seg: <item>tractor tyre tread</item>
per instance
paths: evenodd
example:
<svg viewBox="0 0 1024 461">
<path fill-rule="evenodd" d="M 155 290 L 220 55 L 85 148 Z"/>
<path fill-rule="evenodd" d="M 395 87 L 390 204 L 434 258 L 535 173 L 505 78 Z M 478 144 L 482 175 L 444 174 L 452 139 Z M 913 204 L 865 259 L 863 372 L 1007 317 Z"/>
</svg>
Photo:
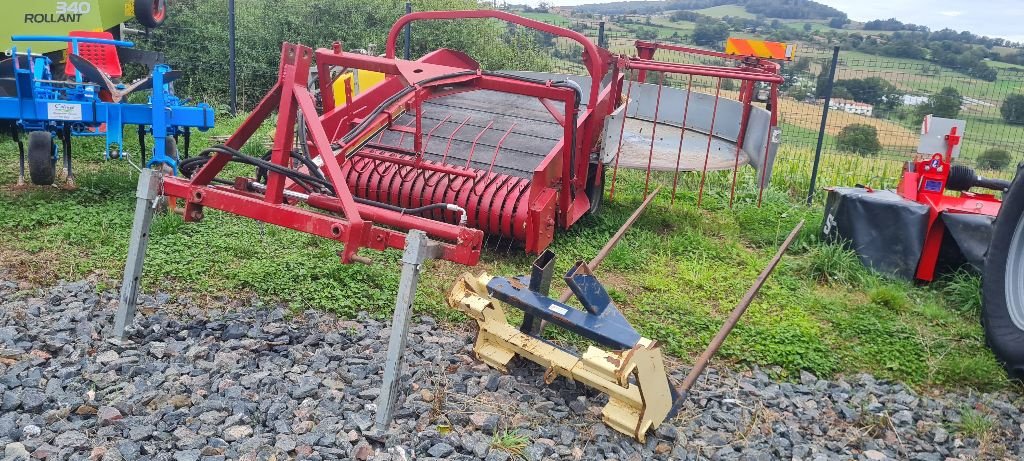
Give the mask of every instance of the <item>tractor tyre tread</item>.
<svg viewBox="0 0 1024 461">
<path fill-rule="evenodd" d="M 53 137 L 49 132 L 43 131 L 29 132 L 28 139 L 27 160 L 31 182 L 36 185 L 52 185 L 55 179 L 56 169 L 55 160 L 53 156 Z"/>
<path fill-rule="evenodd" d="M 1006 291 L 1006 269 L 1011 240 L 1020 220 L 1024 218 L 1024 163 L 1018 169 L 1016 178 L 1005 195 L 995 226 L 982 273 L 982 302 L 981 322 L 986 332 L 986 341 L 996 357 L 1005 368 L 1010 378 L 1020 380 L 1024 379 L 1024 330 L 1015 325 L 1010 316 Z"/>
</svg>

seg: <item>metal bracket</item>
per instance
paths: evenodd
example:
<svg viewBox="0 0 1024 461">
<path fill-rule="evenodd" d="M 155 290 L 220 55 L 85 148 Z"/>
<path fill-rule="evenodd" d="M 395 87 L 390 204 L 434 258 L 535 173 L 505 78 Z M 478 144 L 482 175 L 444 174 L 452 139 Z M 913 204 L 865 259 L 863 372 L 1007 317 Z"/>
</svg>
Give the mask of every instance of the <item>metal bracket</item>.
<svg viewBox="0 0 1024 461">
<path fill-rule="evenodd" d="M 391 424 L 399 393 L 399 380 L 413 309 L 413 304 L 422 265 L 426 260 L 436 258 L 441 255 L 443 248 L 438 243 L 430 241 L 425 232 L 418 230 L 411 230 L 407 236 L 402 261 L 402 268 L 389 342 L 381 391 L 377 401 L 377 412 L 373 431 L 377 434 L 383 434 Z"/>
<path fill-rule="evenodd" d="M 127 326 L 131 324 L 135 314 L 139 284 L 150 235 L 150 228 L 162 182 L 163 174 L 159 171 L 147 168 L 141 171 L 136 193 L 137 199 L 127 258 L 120 292 L 118 310 L 115 316 L 113 337 L 119 340 L 124 338 Z"/>
</svg>

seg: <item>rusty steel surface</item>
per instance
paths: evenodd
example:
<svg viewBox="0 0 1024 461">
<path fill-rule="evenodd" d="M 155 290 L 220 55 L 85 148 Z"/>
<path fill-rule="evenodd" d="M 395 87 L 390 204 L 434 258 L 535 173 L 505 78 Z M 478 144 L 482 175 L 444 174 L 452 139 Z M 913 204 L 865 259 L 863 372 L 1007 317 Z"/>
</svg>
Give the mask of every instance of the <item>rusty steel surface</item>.
<svg viewBox="0 0 1024 461">
<path fill-rule="evenodd" d="M 623 140 L 618 162 L 620 168 L 660 171 L 703 171 L 706 156 L 707 157 L 707 171 L 729 170 L 737 167 L 737 147 L 735 142 L 690 129 L 685 129 L 658 122 L 656 130 L 654 122 L 627 117 L 623 131 Z M 738 166 L 749 164 L 749 156 L 740 150 Z M 654 136 L 653 150 L 651 146 L 652 132 Z"/>
</svg>

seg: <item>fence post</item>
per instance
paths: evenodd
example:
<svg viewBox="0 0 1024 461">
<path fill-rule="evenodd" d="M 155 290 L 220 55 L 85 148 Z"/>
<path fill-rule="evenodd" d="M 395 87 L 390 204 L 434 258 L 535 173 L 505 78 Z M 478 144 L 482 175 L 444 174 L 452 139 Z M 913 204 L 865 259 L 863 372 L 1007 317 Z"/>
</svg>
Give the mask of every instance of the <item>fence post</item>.
<svg viewBox="0 0 1024 461">
<path fill-rule="evenodd" d="M 605 43 L 606 38 L 605 33 L 605 21 L 599 21 L 598 40 L 598 46 L 603 48 L 607 48 L 606 41 Z"/>
<path fill-rule="evenodd" d="M 237 89 L 236 54 L 235 0 L 228 0 L 228 22 L 229 44 L 229 97 L 230 111 L 233 116 L 237 113 Z"/>
<path fill-rule="evenodd" d="M 409 60 L 411 53 L 411 36 L 412 30 L 410 21 L 405 27 L 404 57 L 405 60 Z M 412 14 L 412 3 L 407 0 L 406 5 L 406 14 Z"/>
<path fill-rule="evenodd" d="M 834 46 L 833 53 L 825 96 L 824 104 L 818 136 L 813 167 L 806 201 L 807 205 L 811 206 L 816 187 L 817 174 L 819 169 L 824 137 L 826 129 L 829 108 L 834 86 L 834 82 L 840 49 L 840 46 Z"/>
</svg>

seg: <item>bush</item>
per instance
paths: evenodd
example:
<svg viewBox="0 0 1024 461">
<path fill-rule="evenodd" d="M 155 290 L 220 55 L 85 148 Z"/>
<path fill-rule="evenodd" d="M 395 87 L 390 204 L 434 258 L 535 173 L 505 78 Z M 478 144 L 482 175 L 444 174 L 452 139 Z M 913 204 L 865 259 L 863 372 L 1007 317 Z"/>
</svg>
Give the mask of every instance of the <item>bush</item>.
<svg viewBox="0 0 1024 461">
<path fill-rule="evenodd" d="M 837 137 L 837 144 L 840 150 L 856 153 L 862 155 L 873 155 L 881 152 L 881 146 L 876 128 L 870 125 L 864 124 L 852 124 L 843 128 Z"/>
<path fill-rule="evenodd" d="M 1011 160 L 1011 155 L 1007 150 L 999 148 L 992 148 L 987 150 L 977 158 L 977 167 L 982 168 L 996 170 L 1002 170 L 1010 164 Z"/>
<path fill-rule="evenodd" d="M 1010 124 L 1019 124 L 1024 125 L 1024 94 L 1015 94 L 1007 97 L 1004 101 L 1000 109 L 1001 114 L 1005 121 Z"/>
</svg>

